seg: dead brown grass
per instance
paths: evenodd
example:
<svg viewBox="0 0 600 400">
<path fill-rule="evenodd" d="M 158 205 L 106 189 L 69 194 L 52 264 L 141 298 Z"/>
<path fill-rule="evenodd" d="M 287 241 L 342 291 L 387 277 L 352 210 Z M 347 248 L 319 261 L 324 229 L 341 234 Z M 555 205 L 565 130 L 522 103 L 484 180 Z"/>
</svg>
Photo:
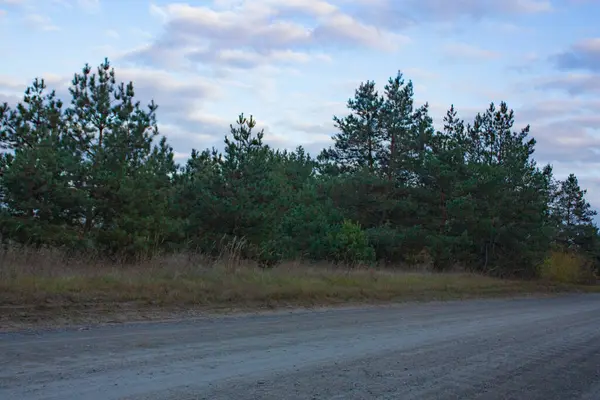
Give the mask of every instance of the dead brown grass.
<svg viewBox="0 0 600 400">
<path fill-rule="evenodd" d="M 263 270 L 232 255 L 225 255 L 216 262 L 197 255 L 181 254 L 142 261 L 135 264 L 109 263 L 91 259 L 67 259 L 58 251 L 10 249 L 0 252 L 0 328 L 60 319 L 66 322 L 81 320 L 103 321 L 116 318 L 135 319 L 145 313 L 153 317 L 164 317 L 166 312 L 190 310 L 249 309 L 289 306 L 308 306 L 410 300 L 439 300 L 518 295 L 534 293 L 553 293 L 570 290 L 596 290 L 599 288 L 542 282 L 505 280 L 465 273 L 404 272 L 363 268 L 336 268 L 330 265 L 315 265 L 289 263 L 270 270 Z"/>
</svg>

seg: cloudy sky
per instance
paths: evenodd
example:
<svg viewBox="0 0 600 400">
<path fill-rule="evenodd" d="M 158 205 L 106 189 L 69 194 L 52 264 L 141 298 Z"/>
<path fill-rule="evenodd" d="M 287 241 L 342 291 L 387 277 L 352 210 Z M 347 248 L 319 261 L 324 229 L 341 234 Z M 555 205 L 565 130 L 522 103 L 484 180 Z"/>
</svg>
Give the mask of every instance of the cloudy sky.
<svg viewBox="0 0 600 400">
<path fill-rule="evenodd" d="M 536 160 L 552 163 L 559 178 L 575 171 L 595 207 L 600 209 L 600 49 L 600 0 L 201 0 L 184 2 L 129 0 L 0 0 L 0 100 L 14 103 L 31 80 L 39 75 L 60 92 L 64 92 L 73 73 L 87 63 L 96 66 L 107 56 L 114 63 L 118 80 L 133 80 L 143 101 L 153 98 L 158 102 L 162 133 L 167 136 L 183 162 L 192 148 L 218 147 L 238 113 L 253 114 L 265 130 L 267 142 L 277 147 L 292 148 L 301 143 L 313 153 L 326 146 L 333 131 L 332 116 L 345 114 L 345 103 L 361 81 L 373 79 L 381 86 L 400 69 L 414 83 L 417 102 L 430 102 L 434 119 L 438 122 L 452 102 L 467 121 L 493 101 L 505 100 L 516 113 L 518 128 L 529 123 L 538 142 Z"/>
</svg>

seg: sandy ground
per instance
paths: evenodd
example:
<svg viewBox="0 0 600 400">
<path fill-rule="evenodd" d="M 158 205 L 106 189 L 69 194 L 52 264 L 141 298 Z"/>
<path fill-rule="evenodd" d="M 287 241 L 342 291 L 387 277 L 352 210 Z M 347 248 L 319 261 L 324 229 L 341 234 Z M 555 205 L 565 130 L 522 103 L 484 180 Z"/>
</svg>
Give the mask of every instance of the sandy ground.
<svg viewBox="0 0 600 400">
<path fill-rule="evenodd" d="M 362 307 L 313 311 L 275 312 L 250 315 L 197 318 L 183 321 L 142 323 L 0 334 L 0 399 L 278 399 L 561 399 L 600 400 L 600 295 L 568 295 L 559 297 L 504 300 L 482 300 Z"/>
</svg>

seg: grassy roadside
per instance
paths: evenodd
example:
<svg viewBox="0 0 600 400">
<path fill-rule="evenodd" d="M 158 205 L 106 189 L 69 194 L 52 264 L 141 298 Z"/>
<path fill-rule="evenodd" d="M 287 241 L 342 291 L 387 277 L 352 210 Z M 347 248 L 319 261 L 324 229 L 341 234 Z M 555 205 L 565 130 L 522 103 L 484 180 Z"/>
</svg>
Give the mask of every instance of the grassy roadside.
<svg viewBox="0 0 600 400">
<path fill-rule="evenodd" d="M 387 270 L 357 269 L 342 269 L 325 266 L 291 264 L 280 266 L 272 270 L 263 270 L 234 259 L 223 259 L 217 264 L 187 256 L 180 256 L 131 265 L 107 265 L 89 260 L 80 260 L 68 263 L 52 254 L 33 254 L 15 254 L 0 259 L 0 329 L 33 326 L 50 323 L 104 322 L 110 320 L 127 320 L 161 318 L 173 313 L 238 309 L 260 309 L 290 306 L 294 307 L 418 300 L 441 300 L 509 296 L 540 293 L 555 293 L 569 291 L 600 291 L 600 286 L 583 286 L 532 281 L 504 280 L 466 273 L 395 272 Z"/>
</svg>

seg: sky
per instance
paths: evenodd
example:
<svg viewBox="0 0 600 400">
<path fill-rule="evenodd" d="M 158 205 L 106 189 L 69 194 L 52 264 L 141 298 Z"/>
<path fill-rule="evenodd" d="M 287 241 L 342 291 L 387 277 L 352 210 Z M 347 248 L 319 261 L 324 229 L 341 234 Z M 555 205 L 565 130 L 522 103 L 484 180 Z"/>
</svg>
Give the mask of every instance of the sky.
<svg viewBox="0 0 600 400">
<path fill-rule="evenodd" d="M 35 77 L 43 77 L 49 86 L 64 96 L 73 75 L 87 63 L 96 67 L 108 56 L 120 81 L 133 81 L 140 101 L 156 100 L 160 128 L 175 150 L 178 161 L 184 163 L 192 148 L 220 147 L 230 126 L 241 112 L 254 117 L 265 131 L 265 141 L 275 147 L 292 149 L 301 144 L 313 155 L 331 144 L 330 137 L 335 131 L 331 117 L 347 115 L 346 103 L 361 82 L 374 79 L 381 91 L 388 78 L 400 71 L 414 83 L 417 106 L 428 101 L 436 126 L 452 103 L 467 122 L 493 102 L 506 101 L 515 112 L 517 130 L 530 124 L 532 136 L 538 141 L 535 157 L 540 164 L 551 163 L 558 179 L 575 172 L 593 207 L 600 209 L 600 26 L 600 0 L 208 0 L 184 2 L 131 0 L 0 0 L 0 101 L 15 104 Z"/>
</svg>

